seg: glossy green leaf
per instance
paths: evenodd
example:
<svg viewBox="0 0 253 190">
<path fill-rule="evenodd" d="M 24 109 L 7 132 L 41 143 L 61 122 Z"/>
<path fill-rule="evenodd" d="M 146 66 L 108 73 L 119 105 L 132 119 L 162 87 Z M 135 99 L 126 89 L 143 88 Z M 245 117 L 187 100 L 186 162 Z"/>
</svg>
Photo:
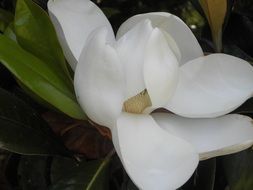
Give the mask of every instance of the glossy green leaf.
<svg viewBox="0 0 253 190">
<path fill-rule="evenodd" d="M 89 161 L 83 161 L 78 163 L 77 161 L 69 159 L 63 158 L 55 158 L 53 161 L 51 171 L 51 177 L 52 185 L 50 190 L 61 190 L 65 189 L 72 190 L 104 190 L 108 189 L 108 168 L 110 159 L 109 157 L 103 160 Z"/>
<path fill-rule="evenodd" d="M 225 172 L 229 185 L 229 189 L 232 190 L 252 190 L 253 184 L 253 152 L 252 148 L 247 150 L 239 153 L 226 156 L 223 159 L 223 165 Z"/>
<path fill-rule="evenodd" d="M 53 72 L 49 66 L 31 54 L 22 49 L 19 45 L 10 39 L 0 34 L 0 60 L 4 66 L 15 75 L 15 77 L 34 93 L 42 99 L 52 105 L 59 110 L 72 117 L 78 119 L 84 119 L 85 116 L 75 98 L 75 96 L 69 89 L 64 81 Z"/>
<path fill-rule="evenodd" d="M 35 155 L 58 155 L 56 154 L 65 155 L 69 155 L 69 153 L 62 144 L 58 141 L 49 127 L 45 121 L 41 119 L 37 113 L 30 107 L 22 101 L 6 91 L 0 88 L 0 140 L 1 148 L 14 152 L 22 154 Z"/>
<path fill-rule="evenodd" d="M 65 80 L 65 81 L 70 87 L 74 84 L 68 79 L 70 79 L 67 67 L 63 53 L 57 38 L 56 33 L 47 13 L 37 5 L 31 0 L 17 0 L 15 17 L 14 26 L 17 39 L 19 43 L 23 48 L 36 56 L 40 59 L 46 64 L 60 77 Z"/>
</svg>

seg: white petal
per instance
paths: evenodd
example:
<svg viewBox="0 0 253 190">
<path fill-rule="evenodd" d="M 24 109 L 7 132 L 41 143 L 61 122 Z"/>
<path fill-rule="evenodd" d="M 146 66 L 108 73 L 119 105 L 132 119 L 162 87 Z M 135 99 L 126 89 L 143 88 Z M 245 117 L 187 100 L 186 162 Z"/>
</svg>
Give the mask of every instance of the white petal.
<svg viewBox="0 0 253 190">
<path fill-rule="evenodd" d="M 185 141 L 166 132 L 158 126 L 150 115 L 143 115 L 123 113 L 117 122 L 118 146 L 120 149 L 121 160 L 128 174 L 133 181 L 140 189 L 151 190 L 169 190 L 178 188 L 188 180 L 194 171 L 198 163 L 198 155 L 190 144 Z"/>
<path fill-rule="evenodd" d="M 162 128 L 167 130 L 169 133 L 184 139 L 192 144 L 198 151 L 200 155 L 200 159 L 207 159 L 212 157 L 224 155 L 234 153 L 245 149 L 253 145 L 253 126 L 252 119 L 248 117 L 240 115 L 234 114 L 223 116 L 218 118 L 206 119 L 195 119 L 185 118 L 171 114 L 163 113 L 156 113 L 152 115 L 156 121 Z"/>
<path fill-rule="evenodd" d="M 164 30 L 160 28 L 159 28 L 162 32 L 163 33 L 166 40 L 169 46 L 174 54 L 178 60 L 179 64 L 181 62 L 182 56 L 178 46 L 177 45 L 177 44 L 170 34 L 168 33 Z"/>
<path fill-rule="evenodd" d="M 175 113 L 182 116 L 195 118 L 202 117 L 214 117 L 226 114 L 232 111 L 238 107 L 249 98 L 252 96 L 253 90 L 253 67 L 247 62 L 241 59 L 231 56 L 223 54 L 214 54 L 199 58 L 187 63 L 180 68 L 179 77 L 179 81 L 177 89 L 166 108 Z"/>
<path fill-rule="evenodd" d="M 111 26 L 109 22 L 103 13 L 94 3 L 89 0 L 48 0 L 48 8 L 50 16 L 57 32 L 58 37 L 62 47 L 65 55 L 74 71 L 74 69 L 78 60 L 82 50 L 88 37 L 93 30 L 99 27 L 107 27 L 109 33 L 112 40 L 114 37 L 113 31 Z"/>
<path fill-rule="evenodd" d="M 149 20 L 145 20 L 137 25 L 133 28 L 127 33 L 118 40 L 116 47 L 118 52 L 121 60 L 123 64 L 125 73 L 126 75 L 126 99 L 130 98 L 138 94 L 144 90 L 145 88 L 143 73 L 143 68 L 145 48 L 146 48 L 147 42 L 153 29 Z"/>
<path fill-rule="evenodd" d="M 166 40 L 162 32 L 157 28 L 153 30 L 153 31 L 148 41 L 144 58 L 144 78 L 146 87 L 152 102 L 152 107 L 159 107 L 163 106 L 167 104 L 169 99 L 172 95 L 175 90 L 178 81 L 178 62 L 176 57 L 168 45 Z"/>
<path fill-rule="evenodd" d="M 181 60 L 180 65 L 181 65 L 189 61 L 198 57 L 203 56 L 203 52 L 197 40 L 189 28 L 181 19 L 174 15 L 168 13 L 162 12 L 156 12 L 152 13 L 149 13 L 137 15 L 130 18 L 121 25 L 118 31 L 117 35 L 117 39 L 121 37 L 123 35 L 138 23 L 143 20 L 147 19 L 151 20 L 153 27 L 158 27 L 163 29 L 164 30 L 173 38 L 177 45 L 181 53 Z M 171 49 L 177 49 L 175 48 L 177 47 L 173 48 Z M 173 44 L 170 45 L 173 46 Z"/>
<path fill-rule="evenodd" d="M 115 125 L 116 119 L 120 114 L 122 109 L 124 96 L 123 92 L 124 88 L 124 84 L 123 73 L 122 69 L 116 50 L 107 43 L 106 38 L 107 34 L 107 30 L 104 28 L 95 32 L 94 36 L 90 40 L 82 53 L 78 64 L 76 69 L 74 82 L 77 98 L 81 106 L 84 110 L 90 119 L 97 123 L 108 127 L 112 127 Z"/>
</svg>

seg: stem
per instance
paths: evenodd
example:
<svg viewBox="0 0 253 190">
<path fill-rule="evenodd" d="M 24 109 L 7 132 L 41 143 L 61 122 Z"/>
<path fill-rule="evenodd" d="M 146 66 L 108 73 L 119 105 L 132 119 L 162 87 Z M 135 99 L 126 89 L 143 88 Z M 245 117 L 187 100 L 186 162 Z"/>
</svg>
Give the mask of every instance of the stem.
<svg viewBox="0 0 253 190">
<path fill-rule="evenodd" d="M 214 32 L 213 30 L 212 35 L 213 41 L 215 48 L 216 53 L 220 53 L 222 50 L 222 30 L 217 31 L 219 32 Z"/>
</svg>

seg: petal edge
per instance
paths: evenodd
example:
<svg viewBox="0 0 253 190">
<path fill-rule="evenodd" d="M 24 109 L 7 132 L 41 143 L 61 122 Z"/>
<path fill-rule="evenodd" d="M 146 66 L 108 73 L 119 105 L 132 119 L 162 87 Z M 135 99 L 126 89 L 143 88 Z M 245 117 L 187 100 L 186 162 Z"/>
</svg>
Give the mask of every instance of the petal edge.
<svg viewBox="0 0 253 190">
<path fill-rule="evenodd" d="M 163 113 L 156 113 L 152 115 L 157 123 L 164 129 L 170 133 L 186 140 L 194 146 L 197 150 L 199 154 L 201 160 L 209 159 L 209 158 L 235 153 L 250 147 L 253 143 L 253 126 L 252 119 L 246 116 L 235 114 L 228 115 L 217 118 L 205 119 L 197 119 L 185 118 L 171 114 Z"/>
<path fill-rule="evenodd" d="M 124 84 L 125 86 L 124 76 L 120 61 L 118 55 L 116 51 L 111 45 L 107 43 L 107 36 L 108 32 L 106 28 L 101 28 L 94 32 L 93 36 L 89 40 L 88 44 L 84 49 L 80 57 L 79 62 L 76 69 L 74 81 L 74 86 L 78 101 L 86 113 L 88 117 L 96 123 L 111 128 L 116 124 L 116 118 L 121 114 L 124 98 Z M 96 52 L 96 56 L 94 56 L 94 52 Z"/>
<path fill-rule="evenodd" d="M 194 118 L 208 118 L 220 116 L 229 113 L 238 107 L 253 95 L 253 67 L 248 62 L 236 57 L 224 54 L 212 54 L 191 61 L 180 67 L 179 80 L 178 85 L 174 94 L 170 100 L 166 108 L 178 115 Z"/>
<path fill-rule="evenodd" d="M 142 115 L 123 113 L 117 123 L 118 141 L 120 150 L 121 160 L 126 170 L 130 177 L 139 188 L 147 190 L 159 189 L 160 190 L 176 189 L 185 183 L 190 177 L 194 171 L 198 163 L 198 155 L 190 144 L 183 140 L 168 133 L 159 127 L 152 118 L 150 115 Z"/>
<path fill-rule="evenodd" d="M 110 38 L 114 40 L 114 36 L 112 28 L 109 22 L 103 13 L 94 3 L 89 0 L 48 0 L 48 6 L 49 14 L 56 30 L 58 38 L 63 49 L 65 55 L 73 70 L 74 70 L 78 61 L 79 57 L 88 37 L 92 31 L 100 27 L 107 27 L 110 34 Z"/>
</svg>

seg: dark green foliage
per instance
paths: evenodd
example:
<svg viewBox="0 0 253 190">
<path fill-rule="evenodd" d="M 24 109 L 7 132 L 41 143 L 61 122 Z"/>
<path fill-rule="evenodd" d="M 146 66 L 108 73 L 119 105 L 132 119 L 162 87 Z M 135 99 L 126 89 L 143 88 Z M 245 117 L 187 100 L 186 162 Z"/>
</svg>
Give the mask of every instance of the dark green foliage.
<svg viewBox="0 0 253 190">
<path fill-rule="evenodd" d="M 47 180 L 47 176 L 49 172 L 48 169 L 48 164 L 50 160 L 48 157 L 30 156 L 22 156 L 19 162 L 19 164 L 17 174 L 19 179 L 18 183 L 19 182 L 21 189 L 28 190 L 43 190 L 47 189 L 49 181 Z"/>
<path fill-rule="evenodd" d="M 50 186 L 50 190 L 60 190 L 64 189 L 73 190 L 81 190 L 85 189 L 90 190 L 109 190 L 108 182 L 109 166 L 110 157 L 103 160 L 89 161 L 83 161 L 78 163 L 77 161 L 69 159 L 58 158 L 54 158 L 51 167 L 51 177 L 52 185 Z"/>
<path fill-rule="evenodd" d="M 230 190 L 251 190 L 253 186 L 253 158 L 253 153 L 252 149 L 250 149 L 239 153 L 223 157 L 222 159 L 226 177 L 228 181 L 228 183 Z"/>
<path fill-rule="evenodd" d="M 57 139 L 45 121 L 41 119 L 39 115 L 35 111 L 22 101 L 6 91 L 0 88 L 0 140 L 1 148 L 14 152 L 23 154 L 34 155 L 38 154 L 41 155 L 52 155 L 58 154 L 66 156 L 70 154 L 65 148 Z"/>
</svg>

